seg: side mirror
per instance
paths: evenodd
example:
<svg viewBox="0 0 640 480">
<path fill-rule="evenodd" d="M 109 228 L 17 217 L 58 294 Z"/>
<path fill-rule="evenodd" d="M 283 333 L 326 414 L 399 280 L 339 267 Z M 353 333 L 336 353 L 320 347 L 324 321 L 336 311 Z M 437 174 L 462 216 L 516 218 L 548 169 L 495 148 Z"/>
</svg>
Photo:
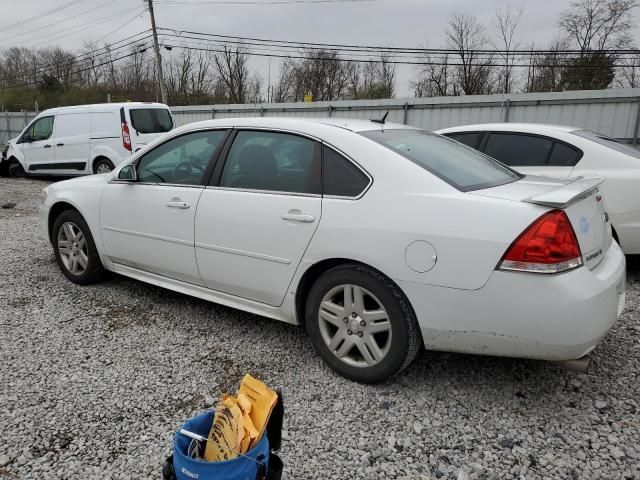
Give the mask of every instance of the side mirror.
<svg viewBox="0 0 640 480">
<path fill-rule="evenodd" d="M 131 164 L 125 166 L 119 171 L 118 176 L 118 180 L 126 181 L 130 182 L 134 182 L 137 180 L 137 176 L 135 166 Z"/>
<path fill-rule="evenodd" d="M 22 142 L 25 143 L 30 143 L 33 141 L 32 137 L 30 133 L 26 132 L 23 136 L 22 138 Z"/>
</svg>

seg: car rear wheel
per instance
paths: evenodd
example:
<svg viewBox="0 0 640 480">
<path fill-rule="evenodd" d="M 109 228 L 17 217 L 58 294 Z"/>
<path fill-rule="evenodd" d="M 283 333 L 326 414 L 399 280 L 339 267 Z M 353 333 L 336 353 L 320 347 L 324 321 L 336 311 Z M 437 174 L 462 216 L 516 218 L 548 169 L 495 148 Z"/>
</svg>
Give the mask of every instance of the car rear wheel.
<svg viewBox="0 0 640 480">
<path fill-rule="evenodd" d="M 105 158 L 99 158 L 94 162 L 94 166 L 93 168 L 94 174 L 100 174 L 107 173 L 111 172 L 114 168 L 113 163 L 109 159 Z"/>
<path fill-rule="evenodd" d="M 53 225 L 51 237 L 57 262 L 64 275 L 74 283 L 84 285 L 99 282 L 104 277 L 105 271 L 101 262 L 89 228 L 80 213 L 74 210 L 66 210 L 57 217 Z"/>
<path fill-rule="evenodd" d="M 384 380 L 406 368 L 416 356 L 421 344 L 421 337 L 416 318 L 406 298 L 396 285 L 375 270 L 356 264 L 336 267 L 323 274 L 312 287 L 307 300 L 306 315 L 306 327 L 316 350 L 329 366 L 346 378 L 365 383 L 372 383 Z"/>
</svg>

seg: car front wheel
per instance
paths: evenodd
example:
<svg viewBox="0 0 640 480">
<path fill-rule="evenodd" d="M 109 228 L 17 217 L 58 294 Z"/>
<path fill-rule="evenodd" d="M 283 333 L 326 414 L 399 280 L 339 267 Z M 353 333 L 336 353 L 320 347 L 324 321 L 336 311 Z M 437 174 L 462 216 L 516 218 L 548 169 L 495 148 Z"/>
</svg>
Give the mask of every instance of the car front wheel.
<svg viewBox="0 0 640 480">
<path fill-rule="evenodd" d="M 89 228 L 80 213 L 74 210 L 66 210 L 57 217 L 53 225 L 51 237 L 57 262 L 64 275 L 74 283 L 84 285 L 95 283 L 101 280 L 104 276 L 105 271 L 101 262 Z"/>
<path fill-rule="evenodd" d="M 406 298 L 395 284 L 373 269 L 354 264 L 336 267 L 323 274 L 312 287 L 308 296 L 306 312 L 306 326 L 315 348 L 328 365 L 340 374 L 355 381 L 370 383 L 381 381 L 399 372 L 408 366 L 415 357 L 421 345 L 421 336 L 415 315 Z"/>
</svg>

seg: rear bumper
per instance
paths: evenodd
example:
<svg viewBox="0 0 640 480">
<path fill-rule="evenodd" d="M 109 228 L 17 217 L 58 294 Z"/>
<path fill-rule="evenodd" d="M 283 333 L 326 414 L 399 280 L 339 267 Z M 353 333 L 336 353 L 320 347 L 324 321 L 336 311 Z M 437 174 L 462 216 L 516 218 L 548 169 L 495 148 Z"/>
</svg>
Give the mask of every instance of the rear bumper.
<svg viewBox="0 0 640 480">
<path fill-rule="evenodd" d="M 624 307 L 626 270 L 625 258 L 619 246 L 614 241 L 601 262 L 592 270 L 583 267 L 561 274 L 551 275 L 498 271 L 494 271 L 485 286 L 477 290 L 462 290 L 430 286 L 408 282 L 398 282 L 408 297 L 417 315 L 426 348 L 458 352 L 555 360 L 576 359 L 590 352 L 602 340 Z"/>
</svg>

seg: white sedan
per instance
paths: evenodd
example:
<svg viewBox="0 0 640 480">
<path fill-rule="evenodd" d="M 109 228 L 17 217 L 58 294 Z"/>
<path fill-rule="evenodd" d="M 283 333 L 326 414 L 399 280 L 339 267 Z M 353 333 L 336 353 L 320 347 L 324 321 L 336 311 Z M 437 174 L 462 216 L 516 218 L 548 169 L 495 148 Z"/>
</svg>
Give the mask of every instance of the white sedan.
<svg viewBox="0 0 640 480">
<path fill-rule="evenodd" d="M 409 127 L 364 121 L 261 118 L 208 120 L 178 128 L 139 152 L 112 173 L 59 182 L 44 189 L 41 210 L 42 233 L 51 243 L 63 275 L 76 284 L 94 283 L 110 271 L 159 286 L 293 324 L 304 324 L 317 351 L 330 366 L 348 378 L 364 382 L 380 381 L 406 368 L 421 348 L 553 360 L 585 358 L 604 337 L 624 305 L 625 258 L 612 236 L 596 179 L 556 180 L 523 176 L 497 162 L 445 137 Z"/>
<path fill-rule="evenodd" d="M 606 200 L 606 207 L 612 223 L 614 237 L 626 254 L 640 254 L 640 196 L 637 189 L 640 184 L 640 150 L 600 134 L 578 128 L 539 124 L 500 123 L 472 125 L 448 128 L 435 132 L 454 139 L 479 150 L 524 174 L 549 176 L 559 178 L 575 178 L 581 176 L 598 176 L 606 179 L 600 188 Z"/>
</svg>

